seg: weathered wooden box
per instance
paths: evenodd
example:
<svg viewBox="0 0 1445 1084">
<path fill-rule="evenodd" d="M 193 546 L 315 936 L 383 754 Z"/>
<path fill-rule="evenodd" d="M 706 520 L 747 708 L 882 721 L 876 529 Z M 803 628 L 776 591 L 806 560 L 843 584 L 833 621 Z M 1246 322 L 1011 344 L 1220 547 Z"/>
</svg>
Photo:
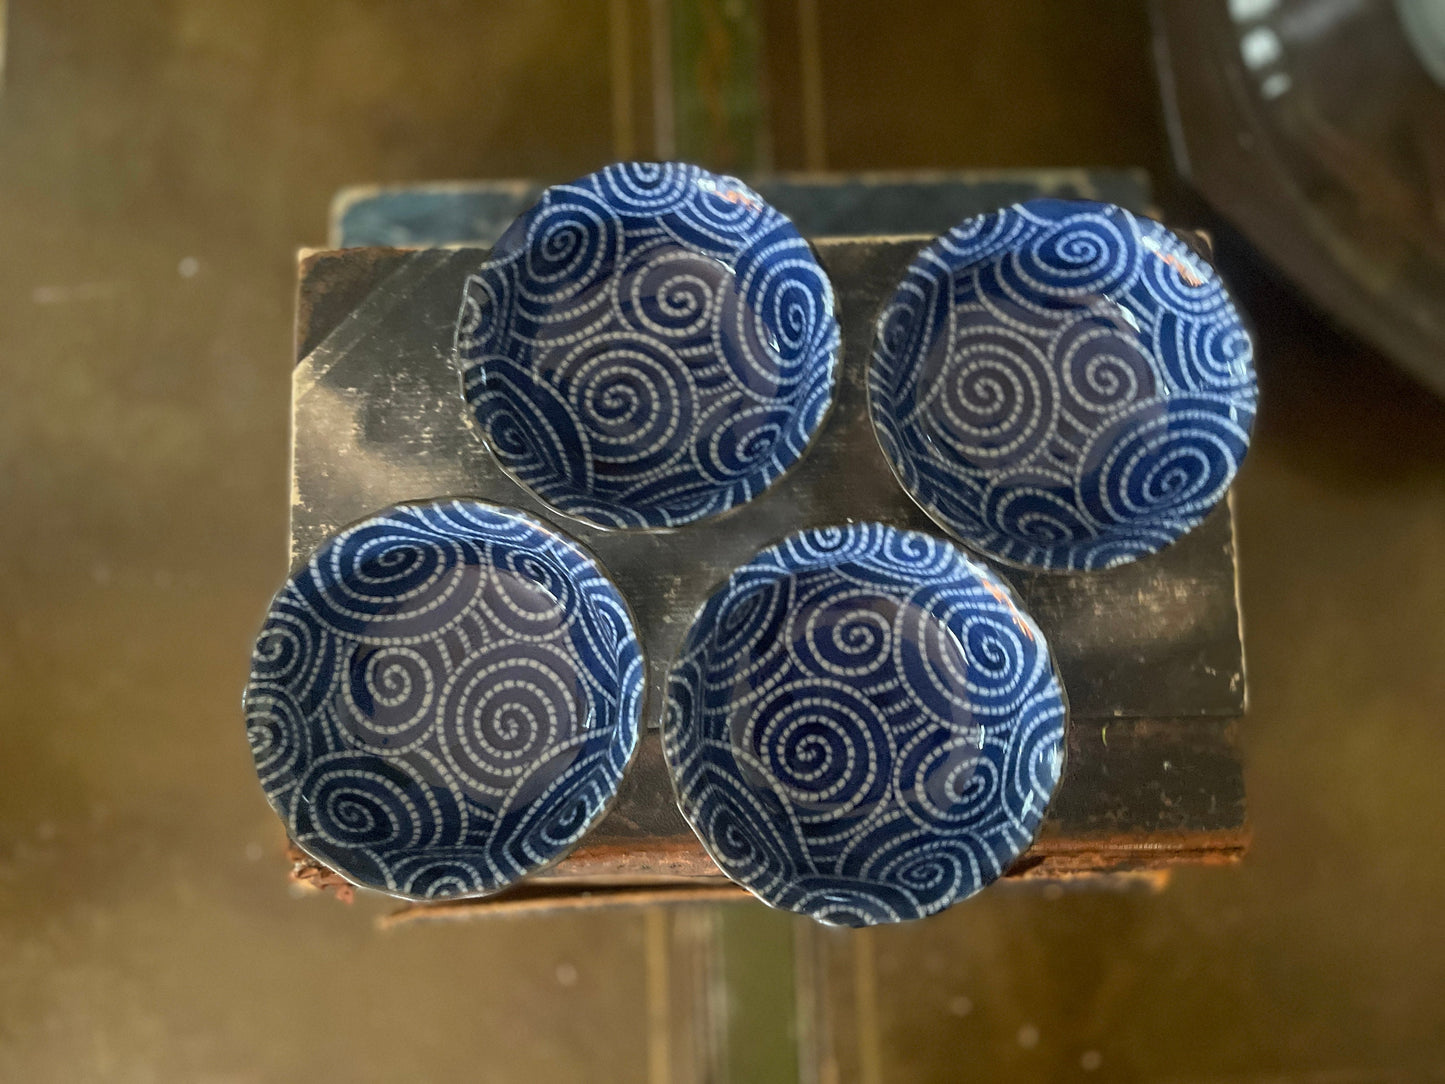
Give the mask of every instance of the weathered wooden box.
<svg viewBox="0 0 1445 1084">
<path fill-rule="evenodd" d="M 1036 842 L 1010 876 L 1059 876 L 1157 869 L 1181 861 L 1228 861 L 1242 854 L 1247 838 L 1238 728 L 1246 700 L 1231 510 L 1223 505 L 1195 532 L 1161 554 L 1113 571 L 1087 574 L 1034 574 L 1002 569 L 1051 641 L 1071 703 L 1065 775 Z M 632 603 L 648 659 L 647 731 L 613 808 L 570 857 L 528 883 L 488 900 L 417 906 L 416 911 L 465 913 L 672 898 L 724 898 L 734 892 L 698 844 L 676 808 L 656 729 L 667 668 L 694 612 L 713 587 L 760 548 L 801 527 L 868 518 L 937 531 L 891 477 L 868 422 L 864 386 L 874 320 L 908 261 L 930 237 L 813 238 L 837 293 L 844 342 L 836 403 L 808 456 L 761 498 L 729 514 L 725 532 L 706 522 L 662 533 L 602 532 L 572 521 L 558 522 L 597 554 Z M 468 421 L 449 354 L 463 281 L 485 256 L 485 248 L 355 248 L 302 254 L 293 396 L 292 560 L 298 564 L 328 533 L 398 500 L 470 495 L 558 519 L 500 471 Z M 298 876 L 325 880 L 325 871 L 303 859 Z"/>
</svg>

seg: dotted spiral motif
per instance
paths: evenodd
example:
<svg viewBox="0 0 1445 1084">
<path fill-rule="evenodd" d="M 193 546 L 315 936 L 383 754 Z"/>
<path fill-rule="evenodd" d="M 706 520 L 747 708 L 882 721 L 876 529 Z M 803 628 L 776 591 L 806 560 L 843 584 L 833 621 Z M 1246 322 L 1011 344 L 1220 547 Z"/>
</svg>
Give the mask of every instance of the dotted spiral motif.
<svg viewBox="0 0 1445 1084">
<path fill-rule="evenodd" d="M 1110 567 L 1156 551 L 1196 526 L 1224 496 L 1247 449 L 1257 398 L 1250 339 L 1216 272 L 1169 229 L 1112 205 L 1037 199 L 966 221 L 925 249 L 914 261 L 878 325 L 869 383 L 872 416 L 883 448 L 902 483 L 926 510 L 957 537 L 989 556 L 1032 567 L 1082 570 Z"/>
<path fill-rule="evenodd" d="M 326 541 L 277 596 L 255 645 L 245 703 L 250 746 L 264 791 L 297 844 L 356 883 L 412 898 L 436 898 L 493 892 L 558 858 L 571 847 L 609 804 L 637 741 L 643 679 L 639 646 L 623 598 L 595 563 L 570 542 L 520 513 L 468 501 L 395 507 Z"/>
<path fill-rule="evenodd" d="M 464 393 L 495 455 L 510 472 L 555 508 L 603 527 L 673 527 L 722 511 L 759 494 L 801 455 L 830 404 L 839 334 L 830 282 L 793 224 L 740 182 L 687 165 L 627 163 L 548 190 L 536 207 L 514 223 L 496 245 L 490 261 L 468 281 L 456 337 Z"/>
<path fill-rule="evenodd" d="M 702 608 L 671 675 L 663 744 L 684 814 L 723 871 L 766 902 L 836 924 L 858 926 L 923 917 L 977 891 L 998 877 L 1030 843 L 1060 776 L 1065 716 L 1064 698 L 1042 635 L 992 574 L 941 539 L 876 524 L 802 531 L 740 568 Z"/>
</svg>

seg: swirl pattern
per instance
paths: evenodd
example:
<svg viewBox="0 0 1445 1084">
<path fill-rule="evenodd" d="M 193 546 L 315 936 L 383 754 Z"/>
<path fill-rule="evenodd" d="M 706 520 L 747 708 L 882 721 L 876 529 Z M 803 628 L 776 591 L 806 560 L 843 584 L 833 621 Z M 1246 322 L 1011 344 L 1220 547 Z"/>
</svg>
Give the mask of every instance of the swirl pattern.
<svg viewBox="0 0 1445 1084">
<path fill-rule="evenodd" d="M 870 410 L 879 439 L 899 479 L 924 509 L 955 536 L 988 556 L 1027 567 L 1074 570 L 1111 567 L 1157 551 L 1190 530 L 1223 498 L 1247 449 L 1258 399 L 1250 338 L 1216 272 L 1166 227 L 1108 204 L 1036 200 L 966 221 L 920 253 L 879 320 L 869 378 Z"/>
<path fill-rule="evenodd" d="M 708 601 L 693 624 L 670 677 L 663 745 L 683 813 L 723 871 L 768 903 L 836 924 L 865 925 L 923 917 L 977 891 L 1002 874 L 1032 840 L 1062 771 L 1064 696 L 1041 632 L 991 573 L 939 538 L 876 524 L 802 531 L 741 567 Z"/>
<path fill-rule="evenodd" d="M 556 509 L 602 527 L 671 528 L 724 510 L 758 495 L 802 454 L 831 402 L 839 333 L 830 281 L 792 224 L 739 181 L 687 165 L 626 163 L 552 189 L 497 242 L 490 260 L 468 281 L 456 336 L 456 357 L 468 403 L 501 464 Z"/>
<path fill-rule="evenodd" d="M 255 646 L 245 702 L 249 739 L 262 787 L 295 843 L 356 883 L 410 898 L 480 895 L 497 890 L 562 856 L 599 817 L 615 792 L 637 741 L 643 679 L 639 646 L 624 599 L 598 566 L 574 544 L 523 514 L 468 501 L 394 507 L 326 541 L 277 595 Z"/>
</svg>

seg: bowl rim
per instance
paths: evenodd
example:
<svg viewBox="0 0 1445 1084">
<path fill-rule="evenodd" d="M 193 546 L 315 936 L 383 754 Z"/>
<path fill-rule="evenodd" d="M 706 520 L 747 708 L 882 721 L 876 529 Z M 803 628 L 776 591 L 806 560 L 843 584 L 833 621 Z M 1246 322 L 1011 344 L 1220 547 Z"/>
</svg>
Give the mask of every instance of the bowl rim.
<svg viewBox="0 0 1445 1084">
<path fill-rule="evenodd" d="M 1058 770 L 1052 789 L 1040 809 L 1039 819 L 1027 843 L 1004 864 L 998 877 L 985 880 L 971 891 L 954 893 L 933 909 L 923 913 L 864 925 L 893 925 L 930 918 L 986 889 L 1023 858 L 1036 840 L 1059 795 L 1069 764 L 1069 738 L 1073 721 L 1066 687 L 1050 642 L 1032 615 L 1023 607 L 1013 587 L 987 565 L 946 535 L 869 520 L 795 530 L 757 551 L 753 556 L 720 579 L 697 607 L 667 671 L 667 687 L 664 691 L 664 707 L 659 728 L 663 755 L 676 806 L 703 849 L 728 879 L 770 908 L 792 915 L 801 915 L 825 925 L 852 928 L 843 923 L 831 922 L 810 911 L 797 909 L 769 897 L 740 881 L 735 881 L 713 846 L 713 841 L 698 828 L 680 787 L 680 766 L 674 752 L 672 679 L 689 652 L 690 644 L 704 614 L 715 599 L 727 593 L 738 576 L 793 541 L 814 532 L 834 530 L 879 530 L 885 534 L 915 535 L 950 548 L 986 586 L 997 589 L 1001 601 L 1023 620 L 1037 636 L 1058 694 L 1061 713 Z M 817 562 L 810 569 L 834 568 L 833 562 Z M 795 575 L 802 568 L 778 577 Z"/>
<path fill-rule="evenodd" d="M 315 557 L 344 534 L 401 510 L 439 508 L 451 505 L 474 505 L 491 512 L 524 522 L 566 546 L 590 563 L 620 602 L 628 630 L 637 649 L 637 687 L 630 740 L 616 786 L 578 836 L 547 861 L 493 888 L 432 896 L 408 893 L 359 878 L 297 840 L 292 834 L 288 818 L 274 806 L 262 786 L 262 796 L 285 830 L 288 844 L 353 887 L 410 903 L 427 904 L 491 898 L 551 869 L 575 851 L 615 805 L 623 782 L 636 760 L 643 736 L 648 667 L 647 650 L 639 633 L 633 608 L 605 565 L 589 547 L 536 513 L 467 494 L 400 500 L 352 520 L 330 532 L 307 553 L 295 561 L 281 586 L 271 595 L 251 643 L 253 651 L 280 597 L 290 588 L 296 577 L 310 566 Z M 242 722 L 246 722 L 254 677 L 254 664 L 250 662 L 241 696 Z"/>
<path fill-rule="evenodd" d="M 467 389 L 466 366 L 461 355 L 461 327 L 471 300 L 472 285 L 490 268 L 515 262 L 526 249 L 506 256 L 494 256 L 496 245 L 488 246 L 486 258 L 463 278 L 461 299 L 451 341 L 450 362 L 457 383 L 464 422 L 505 476 L 556 517 L 600 532 L 640 534 L 671 532 L 699 523 L 711 523 L 757 500 L 776 485 L 808 455 L 836 407 L 844 346 L 838 300 L 831 278 L 812 239 L 803 235 L 791 218 L 772 205 L 739 178 L 680 160 L 656 161 L 629 160 L 610 164 L 573 180 L 546 186 L 535 201 L 510 221 L 502 237 L 539 210 L 553 190 L 585 183 L 617 166 L 646 165 L 681 168 L 745 191 L 790 228 L 806 248 L 826 291 L 826 319 L 832 323 L 831 347 L 824 352 L 826 401 L 809 431 L 801 451 L 774 473 L 764 478 L 752 497 L 729 503 L 726 507 L 669 523 L 621 525 L 594 519 L 582 512 L 563 508 L 521 477 L 498 451 L 490 433 L 477 416 Z M 697 253 L 691 245 L 675 240 L 678 246 Z M 755 474 L 746 476 L 748 482 L 763 476 Z"/>
<path fill-rule="evenodd" d="M 1038 196 L 965 217 L 948 230 L 926 241 L 907 263 L 892 292 L 884 298 L 873 322 L 864 388 L 870 427 L 880 451 L 901 491 L 947 536 L 970 553 L 990 563 L 1018 571 L 1053 576 L 1099 573 L 1152 558 L 1198 528 L 1228 496 L 1251 447 L 1259 408 L 1260 389 L 1255 361 L 1257 338 L 1251 321 L 1239 306 L 1214 261 L 1208 236 L 1199 232 L 1175 228 L 1159 218 L 1101 200 Z M 883 326 L 903 284 L 941 245 L 955 230 L 970 223 L 1028 210 L 1031 205 L 1047 202 L 1073 205 L 1079 208 L 1120 212 L 1132 222 L 1151 224 L 1176 239 L 1215 274 L 1234 321 L 1249 341 L 1253 396 L 1250 423 L 1245 429 L 1245 451 L 1218 502 L 1188 520 L 1188 525 L 1163 544 L 1105 564 L 1079 565 L 1068 563 L 1044 565 L 1003 554 L 960 532 L 940 511 L 935 500 L 928 499 L 904 479 L 903 465 L 890 454 L 883 439 L 881 418 L 893 416 L 879 407 L 874 375 L 878 366 Z M 971 264 L 948 268 L 948 278 Z M 1065 552 L 1084 544 L 1070 543 Z M 1108 541 L 1103 534 L 1094 541 Z M 1157 367 L 1151 354 L 1151 367 Z M 937 271 L 931 277 L 937 282 Z"/>
</svg>

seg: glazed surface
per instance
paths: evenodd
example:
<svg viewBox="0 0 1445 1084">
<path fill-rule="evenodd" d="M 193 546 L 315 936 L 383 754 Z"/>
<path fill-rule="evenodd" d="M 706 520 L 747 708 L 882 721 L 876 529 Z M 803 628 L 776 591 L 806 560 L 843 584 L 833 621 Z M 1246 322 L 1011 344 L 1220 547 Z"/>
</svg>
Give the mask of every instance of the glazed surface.
<svg viewBox="0 0 1445 1084">
<path fill-rule="evenodd" d="M 835 924 L 864 925 L 922 917 L 977 891 L 998 877 L 1030 843 L 1059 779 L 1066 707 L 1043 635 L 991 573 L 939 538 L 876 524 L 802 531 L 740 568 L 702 609 L 672 674 L 663 742 L 685 815 L 723 871 L 767 902 Z"/>
<path fill-rule="evenodd" d="M 1106 568 L 1155 552 L 1197 525 L 1224 496 L 1247 450 L 1257 395 L 1250 337 L 1214 269 L 1168 228 L 1112 205 L 1077 201 L 1035 200 L 968 220 L 919 253 L 878 323 L 869 383 L 870 409 L 883 448 L 902 484 L 942 526 L 983 554 L 1029 567 L 1080 570 Z"/>
<path fill-rule="evenodd" d="M 756 496 L 801 455 L 830 404 L 839 336 L 831 285 L 809 247 L 790 222 L 739 181 L 687 165 L 627 163 L 551 189 L 499 239 L 487 264 L 468 281 L 456 339 L 465 395 L 493 451 L 507 469 L 555 509 L 604 527 L 673 527 L 716 513 Z"/>
<path fill-rule="evenodd" d="M 572 543 L 525 515 L 469 501 L 395 507 L 343 532 L 324 544 L 276 597 L 255 646 L 245 702 L 251 749 L 264 790 L 296 843 L 358 884 L 417 899 L 482 894 L 499 889 L 562 856 L 602 813 L 616 789 L 637 740 L 642 678 L 640 653 L 626 605 L 598 566 Z"/>
</svg>

